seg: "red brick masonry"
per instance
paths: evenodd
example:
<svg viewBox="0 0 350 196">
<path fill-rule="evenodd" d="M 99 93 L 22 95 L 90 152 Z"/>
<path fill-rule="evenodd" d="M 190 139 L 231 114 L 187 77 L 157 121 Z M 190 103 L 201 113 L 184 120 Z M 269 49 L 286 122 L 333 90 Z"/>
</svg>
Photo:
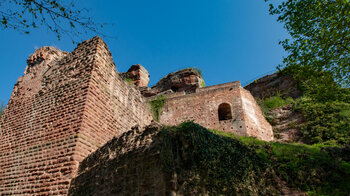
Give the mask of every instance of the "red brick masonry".
<svg viewBox="0 0 350 196">
<path fill-rule="evenodd" d="M 36 195 L 63 195 L 67 194 L 70 182 L 76 171 L 79 163 L 89 154 L 104 144 L 109 140 L 136 125 L 144 126 L 150 123 L 152 118 L 149 108 L 139 91 L 128 85 L 121 79 L 116 71 L 111 55 L 106 45 L 101 38 L 97 37 L 82 43 L 71 53 L 64 53 L 56 49 L 52 54 L 44 54 L 46 50 L 38 51 L 30 57 L 31 62 L 26 69 L 26 74 L 18 79 L 7 107 L 2 115 L 0 125 L 1 130 L 0 141 L 0 195 L 13 195 L 17 194 Z M 33 64 L 31 59 L 35 59 Z"/>
<path fill-rule="evenodd" d="M 166 102 L 160 117 L 160 123 L 168 125 L 176 125 L 186 120 L 191 120 L 205 127 L 212 129 L 216 129 L 232 133 L 243 136 L 253 136 L 259 139 L 269 141 L 273 140 L 273 134 L 271 125 L 267 122 L 255 100 L 247 90 L 243 89 L 238 81 L 229 83 L 206 87 L 197 89 L 195 93 L 187 94 L 184 92 L 175 93 L 170 95 L 166 95 Z M 229 108 L 231 115 L 231 119 L 219 120 L 219 106 L 222 104 L 226 104 Z"/>
</svg>

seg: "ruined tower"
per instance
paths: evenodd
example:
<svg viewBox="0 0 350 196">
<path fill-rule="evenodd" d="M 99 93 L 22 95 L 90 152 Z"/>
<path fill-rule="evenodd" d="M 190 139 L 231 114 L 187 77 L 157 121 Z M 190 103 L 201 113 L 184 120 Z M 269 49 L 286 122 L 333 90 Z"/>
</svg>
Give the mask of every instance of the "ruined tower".
<svg viewBox="0 0 350 196">
<path fill-rule="evenodd" d="M 5 195 L 20 194 L 39 194 L 48 195 L 67 194 L 70 182 L 76 171 L 80 162 L 89 154 L 97 149 L 109 140 L 136 125 L 143 126 L 151 122 L 151 113 L 140 92 L 136 89 L 128 85 L 121 79 L 116 71 L 111 55 L 106 45 L 101 38 L 95 37 L 78 45 L 72 53 L 63 52 L 51 47 L 44 47 L 39 49 L 28 58 L 28 65 L 24 75 L 18 79 L 6 109 L 1 117 L 0 154 L 0 193 Z"/>
</svg>

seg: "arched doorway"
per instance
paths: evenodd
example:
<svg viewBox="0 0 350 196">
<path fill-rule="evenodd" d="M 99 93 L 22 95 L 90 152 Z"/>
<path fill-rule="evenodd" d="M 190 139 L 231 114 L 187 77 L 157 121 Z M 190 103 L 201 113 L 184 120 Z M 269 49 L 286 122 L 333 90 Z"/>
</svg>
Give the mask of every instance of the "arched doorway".
<svg viewBox="0 0 350 196">
<path fill-rule="evenodd" d="M 219 121 L 232 119 L 232 115 L 231 108 L 230 104 L 226 103 L 223 103 L 219 105 L 218 111 Z"/>
</svg>

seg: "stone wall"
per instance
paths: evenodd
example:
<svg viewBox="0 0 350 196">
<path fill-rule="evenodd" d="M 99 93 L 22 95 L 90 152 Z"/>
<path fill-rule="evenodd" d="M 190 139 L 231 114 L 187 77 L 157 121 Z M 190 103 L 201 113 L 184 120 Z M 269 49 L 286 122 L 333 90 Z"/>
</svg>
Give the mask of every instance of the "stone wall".
<svg viewBox="0 0 350 196">
<path fill-rule="evenodd" d="M 149 106 L 139 91 L 135 88 L 127 84 L 119 75 L 116 70 L 110 53 L 106 45 L 101 38 L 96 38 L 82 44 L 92 45 L 96 47 L 96 53 L 91 74 L 91 78 L 87 95 L 84 116 L 85 120 L 81 127 L 81 131 L 78 132 L 78 136 L 77 151 L 81 160 L 99 147 L 103 145 L 114 136 L 117 136 L 136 125 L 143 127 L 151 123 L 152 117 Z"/>
<path fill-rule="evenodd" d="M 182 92 L 170 95 L 167 95 L 166 100 L 160 119 L 160 123 L 167 125 L 176 125 L 187 120 L 191 120 L 207 128 L 221 130 L 244 136 L 246 133 L 244 119 L 244 114 L 241 106 L 240 89 L 240 83 L 238 82 L 229 83 L 197 89 L 196 93 L 188 94 Z M 232 113 L 232 119 L 219 121 L 218 106 L 223 103 L 227 103 L 230 104 Z"/>
<path fill-rule="evenodd" d="M 127 82 L 138 87 L 148 87 L 148 84 L 150 80 L 149 78 L 150 76 L 148 72 L 142 65 L 138 64 L 134 65 L 132 65 L 128 70 L 127 72 L 123 72 L 118 75 L 120 75 L 122 79 L 129 81 Z"/>
<path fill-rule="evenodd" d="M 119 137 L 114 138 L 96 151 L 83 160 L 79 168 L 77 175 L 72 181 L 69 191 L 69 195 L 79 196 L 94 195 L 167 195 L 167 186 L 166 181 L 169 185 L 168 175 L 162 171 L 160 156 L 161 147 L 158 134 L 160 126 L 155 123 L 142 130 L 138 127 L 133 127 L 131 131 L 124 133 Z"/>
<path fill-rule="evenodd" d="M 80 161 L 115 136 L 137 124 L 143 126 L 151 121 L 150 111 L 139 91 L 127 85 L 118 75 L 110 53 L 106 45 L 98 36 L 82 43 L 71 53 L 62 52 L 56 49 L 45 48 L 37 51 L 28 59 L 28 65 L 24 76 L 19 78 L 6 109 L 1 117 L 0 127 L 1 131 L 0 140 L 0 192 L 4 195 L 24 194 L 29 195 L 64 195 L 68 193 L 69 184 L 77 169 Z"/>
<path fill-rule="evenodd" d="M 245 123 L 247 134 L 248 135 L 256 137 L 261 140 L 270 141 L 274 139 L 272 127 L 266 120 L 259 106 L 252 95 L 251 96 L 250 92 L 242 88 L 240 88 L 240 92 L 242 101 L 242 107 L 244 115 Z"/>
<path fill-rule="evenodd" d="M 273 138 L 272 129 L 268 122 L 265 120 L 259 107 L 250 93 L 241 87 L 239 82 L 233 82 L 231 83 L 221 84 L 197 89 L 195 93 L 189 94 L 182 92 L 166 95 L 166 101 L 159 119 L 160 119 L 160 123 L 167 125 L 177 125 L 184 121 L 191 120 L 209 129 L 216 129 L 242 136 L 253 136 L 263 140 L 271 141 Z M 228 104 L 231 115 L 229 119 L 220 120 L 219 108 L 221 104 Z"/>
</svg>

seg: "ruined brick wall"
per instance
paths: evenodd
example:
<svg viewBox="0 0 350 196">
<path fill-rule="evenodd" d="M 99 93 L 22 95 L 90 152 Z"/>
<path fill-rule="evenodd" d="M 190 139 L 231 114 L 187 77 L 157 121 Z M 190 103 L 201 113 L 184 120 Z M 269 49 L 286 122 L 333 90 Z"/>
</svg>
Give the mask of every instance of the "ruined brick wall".
<svg viewBox="0 0 350 196">
<path fill-rule="evenodd" d="M 182 122 L 187 120 L 191 120 L 209 129 L 216 129 L 242 136 L 253 136 L 263 140 L 270 141 L 273 139 L 273 135 L 271 126 L 266 120 L 256 102 L 249 92 L 241 87 L 239 82 L 233 82 L 231 83 L 223 84 L 197 89 L 196 93 L 190 94 L 183 92 L 167 95 L 166 96 L 166 102 L 160 116 L 160 122 L 167 125 L 177 125 Z M 232 118 L 223 120 L 219 120 L 219 106 L 224 103 L 229 105 Z"/>
<path fill-rule="evenodd" d="M 246 132 L 244 120 L 244 115 L 241 104 L 240 86 L 240 82 L 234 82 L 197 89 L 196 93 L 188 94 L 181 92 L 170 95 L 167 95 L 165 104 L 161 115 L 160 116 L 160 123 L 167 125 L 177 125 L 182 122 L 187 120 L 191 120 L 207 128 L 221 130 L 239 135 L 246 136 Z M 230 105 L 232 114 L 232 119 L 219 121 L 218 106 L 223 103 L 227 103 Z"/>
<path fill-rule="evenodd" d="M 0 154 L 0 190 L 1 194 L 8 195 L 25 194 L 29 195 L 38 194 L 66 194 L 73 171 L 77 169 L 78 165 L 77 160 L 73 157 L 75 150 L 75 146 L 77 139 L 76 133 L 81 126 L 87 91 L 90 72 L 85 66 L 91 60 L 91 55 L 86 55 L 82 62 L 76 62 L 82 54 L 73 52 L 72 54 L 66 55 L 60 55 L 56 61 L 40 61 L 34 66 L 28 65 L 25 76 L 19 78 L 8 104 L 7 108 L 1 117 Z M 34 58 L 40 59 L 42 50 L 39 54 L 34 53 Z"/>
<path fill-rule="evenodd" d="M 168 175 L 163 172 L 160 158 L 161 144 L 158 138 L 160 126 L 155 123 L 146 128 L 146 130 L 142 130 L 138 127 L 134 127 L 131 131 L 124 133 L 119 137 L 115 137 L 103 146 L 83 160 L 79 168 L 77 175 L 72 181 L 68 194 L 73 196 L 100 195 L 166 195 L 167 184 L 169 184 Z"/>
<path fill-rule="evenodd" d="M 81 129 L 78 133 L 77 151 L 81 160 L 99 147 L 103 145 L 114 136 L 118 136 L 125 131 L 136 125 L 143 127 L 149 124 L 152 119 L 150 108 L 139 91 L 135 88 L 127 84 L 119 75 L 116 70 L 111 54 L 102 39 L 96 38 L 82 44 L 90 45 L 95 47 L 96 54 L 94 57 L 93 68 L 91 73 L 84 115 L 85 120 L 82 124 Z"/>
<path fill-rule="evenodd" d="M 244 114 L 245 123 L 247 132 L 248 135 L 257 137 L 258 139 L 268 141 L 272 141 L 274 137 L 273 136 L 273 132 L 272 127 L 266 120 L 259 106 L 256 102 L 254 98 L 249 91 L 243 88 L 240 88 L 241 94 L 242 103 Z"/>
<path fill-rule="evenodd" d="M 0 193 L 4 195 L 14 195 L 18 194 L 37 195 L 62 195 L 67 194 L 70 182 L 78 167 L 79 162 L 89 154 L 115 136 L 137 124 L 142 126 L 149 123 L 151 119 L 150 111 L 139 92 L 126 84 L 117 74 L 111 55 L 101 38 L 96 37 L 82 43 L 71 53 L 65 53 L 58 50 L 46 50 L 38 51 L 29 58 L 25 75 L 18 80 L 6 109 L 1 117 L 0 126 L 1 131 L 0 140 Z"/>
</svg>

